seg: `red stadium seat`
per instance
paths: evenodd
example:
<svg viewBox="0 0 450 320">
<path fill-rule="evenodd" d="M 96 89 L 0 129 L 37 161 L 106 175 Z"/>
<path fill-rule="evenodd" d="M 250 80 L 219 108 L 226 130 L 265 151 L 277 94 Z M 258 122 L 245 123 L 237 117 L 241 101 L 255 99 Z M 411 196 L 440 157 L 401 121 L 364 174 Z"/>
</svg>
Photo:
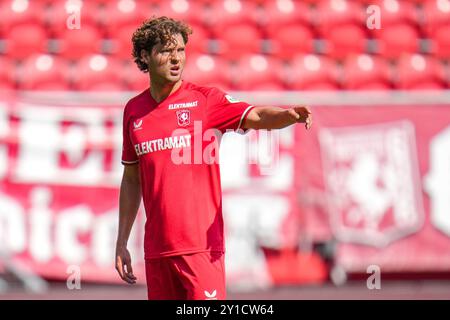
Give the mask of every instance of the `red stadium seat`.
<svg viewBox="0 0 450 320">
<path fill-rule="evenodd" d="M 278 59 L 271 57 L 266 57 L 262 55 L 248 55 L 239 59 L 233 69 L 234 70 L 232 78 L 234 87 L 239 90 L 253 90 L 272 87 L 276 86 L 278 88 L 283 86 L 282 77 L 282 63 Z"/>
<path fill-rule="evenodd" d="M 158 5 L 155 8 L 154 14 L 157 16 L 167 16 L 177 20 L 183 21 L 192 24 L 190 23 L 202 24 L 206 22 L 206 18 L 205 5 L 197 1 L 179 0 L 169 0 L 167 1 L 159 1 Z"/>
<path fill-rule="evenodd" d="M 51 5 L 54 1 L 55 0 L 34 0 L 33 2 L 39 3 L 40 5 L 47 6 Z"/>
<path fill-rule="evenodd" d="M 74 74 L 74 80 L 75 88 L 82 91 L 103 90 L 122 90 L 126 89 L 125 81 L 124 83 L 121 72 L 123 69 L 123 65 L 118 61 L 113 59 L 109 59 L 105 56 L 101 55 L 92 55 L 83 58 L 76 63 L 74 70 L 77 70 Z"/>
<path fill-rule="evenodd" d="M 339 85 L 337 81 L 337 67 L 335 62 L 328 58 L 315 55 L 301 55 L 294 58 L 286 70 L 285 78 L 289 89 L 296 90 L 335 90 L 339 89 Z"/>
<path fill-rule="evenodd" d="M 104 15 L 102 18 L 102 22 L 110 38 L 114 38 L 123 26 L 134 25 L 139 26 L 144 21 L 150 18 L 156 12 L 153 7 L 144 1 L 124 0 L 114 0 L 107 3 L 104 9 Z"/>
<path fill-rule="evenodd" d="M 96 25 L 99 23 L 102 16 L 102 10 L 97 4 L 91 1 L 79 1 L 68 0 L 64 1 L 52 1 L 47 11 L 46 22 L 54 38 L 58 38 L 68 29 L 84 28 L 85 25 Z"/>
<path fill-rule="evenodd" d="M 42 24 L 45 16 L 45 6 L 38 1 L 16 0 L 5 0 L 0 2 L 0 32 L 3 32 L 4 34 L 8 33 L 11 27 L 20 25 L 21 24 Z"/>
<path fill-rule="evenodd" d="M 101 52 L 101 38 L 102 40 L 101 32 L 94 26 L 89 25 L 85 24 L 82 28 L 73 30 L 65 29 L 61 36 L 59 40 L 59 54 L 69 59 L 78 59 L 82 57 L 87 55 Z"/>
<path fill-rule="evenodd" d="M 223 31 L 219 39 L 219 53 L 225 57 L 231 59 L 236 59 L 240 57 L 245 54 L 257 53 L 261 53 L 261 48 L 262 36 L 260 31 L 254 26 L 250 24 L 242 24 L 238 25 L 234 25 L 227 28 Z"/>
<path fill-rule="evenodd" d="M 15 90 L 16 89 L 13 83 L 7 82 L 0 82 L 0 94 L 2 97 L 6 97 L 8 93 L 13 93 Z"/>
<path fill-rule="evenodd" d="M 408 24 L 397 24 L 384 29 L 377 30 L 374 34 L 377 40 L 378 53 L 386 57 L 391 58 L 395 58 L 399 56 L 404 53 L 414 53 L 419 52 L 419 34 L 415 28 Z"/>
<path fill-rule="evenodd" d="M 120 58 L 127 59 L 132 59 L 132 36 L 135 31 L 140 25 L 134 24 L 130 25 L 122 26 L 122 28 L 116 32 L 115 37 L 111 40 L 113 40 L 113 46 L 112 53 Z"/>
<path fill-rule="evenodd" d="M 423 13 L 424 19 L 424 24 L 423 28 L 428 35 L 432 34 L 439 28 L 444 25 L 450 24 L 450 1 L 446 0 L 424 0 L 422 6 Z"/>
<path fill-rule="evenodd" d="M 104 81 L 92 83 L 87 88 L 82 90 L 95 91 L 105 91 L 112 92 L 123 91 L 127 91 L 128 89 L 126 85 L 121 82 L 114 81 L 110 80 L 104 80 Z"/>
<path fill-rule="evenodd" d="M 0 66 L 1 64 L 0 73 L 0 86 L 1 86 L 6 89 L 7 88 L 12 89 L 15 85 L 15 62 L 12 60 L 5 57 L 0 56 Z"/>
<path fill-rule="evenodd" d="M 398 60 L 396 66 L 397 84 L 397 88 L 409 90 L 414 89 L 442 89 L 446 87 L 445 78 L 445 70 L 442 64 L 437 60 L 433 58 L 424 56 L 417 54 L 405 55 Z"/>
<path fill-rule="evenodd" d="M 274 0 L 270 1 L 267 1 L 262 5 L 264 14 L 260 17 L 262 25 L 270 32 L 273 33 L 280 27 L 286 25 L 297 24 L 301 24 L 308 25 L 311 21 L 311 13 L 310 6 L 302 2 L 295 1 L 291 0 Z"/>
<path fill-rule="evenodd" d="M 211 2 L 206 11 L 206 23 L 211 29 L 214 36 L 218 37 L 231 26 L 246 24 L 257 26 L 258 20 L 259 22 L 258 8 L 256 4 L 251 2 L 236 0 L 221 0 L 217 1 L 211 1 Z"/>
<path fill-rule="evenodd" d="M 266 82 L 262 83 L 256 83 L 246 90 L 257 91 L 281 91 L 286 90 L 285 86 L 280 82 Z M 242 90 L 242 88 L 238 85 L 231 88 L 234 90 Z"/>
<path fill-rule="evenodd" d="M 124 63 L 122 71 L 122 77 L 128 89 L 132 91 L 140 92 L 149 87 L 149 74 L 141 71 L 133 60 L 129 60 Z"/>
<path fill-rule="evenodd" d="M 281 58 L 290 58 L 295 55 L 301 53 L 312 53 L 314 50 L 314 37 L 311 29 L 302 25 L 288 25 L 286 26 L 280 26 L 279 28 L 270 30 L 269 35 L 271 42 L 271 54 L 275 55 Z"/>
<path fill-rule="evenodd" d="M 345 25 L 342 25 L 331 28 L 326 34 L 326 48 L 325 50 L 327 54 L 336 58 L 340 59 L 352 54 L 357 54 L 366 52 L 367 48 L 367 37 L 364 29 L 357 25 L 349 24 Z"/>
<path fill-rule="evenodd" d="M 273 0 L 247 0 L 245 1 L 250 2 L 261 6 L 265 5 L 270 2 L 275 1 Z M 196 1 L 208 2 L 208 0 L 198 0 Z"/>
<path fill-rule="evenodd" d="M 187 46 L 187 53 L 210 53 L 210 45 L 209 47 L 210 41 L 211 36 L 208 30 L 204 28 L 200 25 L 191 23 L 190 25 L 193 30 L 193 32 L 189 38 Z"/>
<path fill-rule="evenodd" d="M 7 35 L 6 42 L 6 51 L 7 55 L 16 59 L 22 59 L 29 56 L 33 54 L 47 52 L 47 35 L 45 30 L 40 25 L 36 24 L 22 24 L 11 28 Z"/>
<path fill-rule="evenodd" d="M 350 90 L 390 89 L 391 87 L 390 80 L 391 76 L 389 63 L 385 60 L 379 57 L 376 57 L 363 54 L 365 55 L 357 55 L 348 57 L 344 62 L 343 67 L 342 83 L 344 88 Z"/>
<path fill-rule="evenodd" d="M 328 31 L 333 28 L 340 25 L 354 24 L 359 25 L 364 25 L 366 17 L 365 11 L 364 11 L 362 6 L 354 1 L 344 0 L 321 0 L 316 6 L 316 12 L 315 10 L 314 20 L 318 25 L 319 30 L 323 33 Z"/>
<path fill-rule="evenodd" d="M 19 88 L 26 90 L 67 90 L 69 87 L 68 81 L 70 69 L 68 63 L 64 60 L 60 58 L 51 56 L 52 55 L 41 54 L 43 55 L 35 55 L 25 60 L 19 75 Z"/>
<path fill-rule="evenodd" d="M 445 59 L 450 59 L 450 21 L 448 25 L 444 25 L 437 29 L 433 32 L 431 40 L 432 42 L 432 51 L 437 57 Z"/>
<path fill-rule="evenodd" d="M 229 88 L 231 80 L 230 68 L 227 62 L 220 58 L 208 55 L 188 55 L 183 73 L 183 78 L 191 82 L 201 85 L 214 86 L 214 84 L 220 84 Z"/>
</svg>

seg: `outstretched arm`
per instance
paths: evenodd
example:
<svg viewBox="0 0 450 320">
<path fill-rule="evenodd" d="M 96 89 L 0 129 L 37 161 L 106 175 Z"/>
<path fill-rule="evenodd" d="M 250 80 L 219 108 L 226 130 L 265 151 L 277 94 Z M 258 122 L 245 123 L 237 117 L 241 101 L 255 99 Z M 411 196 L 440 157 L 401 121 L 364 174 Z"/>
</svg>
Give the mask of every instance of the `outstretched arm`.
<svg viewBox="0 0 450 320">
<path fill-rule="evenodd" d="M 246 129 L 280 129 L 296 123 L 305 123 L 305 128 L 308 129 L 312 126 L 312 112 L 305 106 L 299 106 L 295 107 L 286 108 L 276 107 L 256 107 L 251 110 L 245 120 L 243 127 Z"/>
</svg>

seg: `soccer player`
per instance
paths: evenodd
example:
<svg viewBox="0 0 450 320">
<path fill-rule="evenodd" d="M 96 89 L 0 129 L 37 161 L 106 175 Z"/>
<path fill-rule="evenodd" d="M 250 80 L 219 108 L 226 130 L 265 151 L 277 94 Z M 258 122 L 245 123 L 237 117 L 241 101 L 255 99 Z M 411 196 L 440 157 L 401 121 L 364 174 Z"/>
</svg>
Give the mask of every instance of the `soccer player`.
<svg viewBox="0 0 450 320">
<path fill-rule="evenodd" d="M 124 168 L 119 197 L 119 227 L 116 248 L 116 269 L 123 280 L 131 284 L 136 282 L 127 243 L 142 197 L 146 214 L 144 245 L 146 276 L 149 299 L 225 299 L 224 232 L 219 166 L 217 161 L 195 161 L 184 158 L 194 154 L 194 146 L 203 135 L 194 132 L 194 123 L 201 124 L 201 131 L 218 130 L 223 133 L 228 130 L 249 129 L 280 129 L 296 123 L 305 123 L 306 130 L 312 126 L 311 110 L 303 106 L 286 108 L 272 107 L 254 107 L 247 103 L 237 101 L 217 88 L 200 86 L 181 80 L 186 58 L 185 46 L 192 31 L 188 25 L 164 16 L 145 21 L 132 36 L 134 60 L 141 71 L 149 73 L 150 87 L 129 101 L 125 106 L 123 120 L 123 140 L 122 161 Z M 207 141 L 200 141 L 200 152 L 202 156 L 208 145 Z"/>
</svg>

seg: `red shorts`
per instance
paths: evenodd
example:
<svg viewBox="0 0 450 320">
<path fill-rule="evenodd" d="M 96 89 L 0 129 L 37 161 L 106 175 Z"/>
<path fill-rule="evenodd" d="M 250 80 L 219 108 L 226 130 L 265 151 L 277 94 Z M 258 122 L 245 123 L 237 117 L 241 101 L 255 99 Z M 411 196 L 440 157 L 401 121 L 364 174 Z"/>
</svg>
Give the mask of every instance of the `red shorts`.
<svg viewBox="0 0 450 320">
<path fill-rule="evenodd" d="M 146 275 L 148 294 L 148 300 L 224 300 L 226 296 L 225 280 L 224 253 L 220 252 L 202 252 L 186 255 L 176 256 L 172 256 L 146 260 Z"/>
</svg>

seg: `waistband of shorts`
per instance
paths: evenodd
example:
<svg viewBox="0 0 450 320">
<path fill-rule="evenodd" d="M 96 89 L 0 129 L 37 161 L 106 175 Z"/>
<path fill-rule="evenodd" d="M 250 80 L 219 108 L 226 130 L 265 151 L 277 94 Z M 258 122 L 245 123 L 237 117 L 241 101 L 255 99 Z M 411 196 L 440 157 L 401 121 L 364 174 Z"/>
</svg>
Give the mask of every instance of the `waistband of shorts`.
<svg viewBox="0 0 450 320">
<path fill-rule="evenodd" d="M 225 249 L 193 249 L 191 250 L 181 250 L 165 252 L 157 254 L 145 254 L 145 260 L 149 260 L 162 258 L 175 256 L 188 255 L 192 254 L 208 252 L 215 253 L 225 253 Z"/>
</svg>

